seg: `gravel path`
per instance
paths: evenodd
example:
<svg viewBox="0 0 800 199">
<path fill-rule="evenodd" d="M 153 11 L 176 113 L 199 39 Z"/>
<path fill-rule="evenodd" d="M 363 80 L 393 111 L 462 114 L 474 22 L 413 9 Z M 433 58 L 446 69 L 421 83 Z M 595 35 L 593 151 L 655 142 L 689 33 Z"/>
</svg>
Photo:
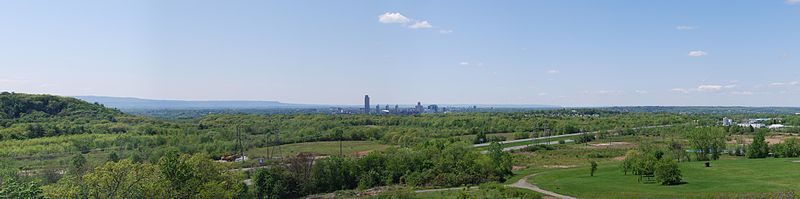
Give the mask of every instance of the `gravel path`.
<svg viewBox="0 0 800 199">
<path fill-rule="evenodd" d="M 545 190 L 542 189 L 537 186 L 534 185 L 529 183 L 528 180 L 531 177 L 537 175 L 535 174 L 524 177 L 515 183 L 507 186 L 518 188 L 526 189 L 541 193 L 547 195 L 557 198 L 562 199 L 577 199 L 574 197 L 568 196 Z"/>
</svg>

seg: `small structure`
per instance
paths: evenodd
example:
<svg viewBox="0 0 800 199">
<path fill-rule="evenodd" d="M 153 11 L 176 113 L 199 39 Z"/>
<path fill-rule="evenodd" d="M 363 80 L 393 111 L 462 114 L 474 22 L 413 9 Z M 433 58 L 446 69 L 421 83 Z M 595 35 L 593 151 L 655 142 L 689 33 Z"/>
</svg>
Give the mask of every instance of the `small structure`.
<svg viewBox="0 0 800 199">
<path fill-rule="evenodd" d="M 770 129 L 780 129 L 785 127 L 785 125 L 779 124 L 773 124 L 767 127 Z"/>
</svg>

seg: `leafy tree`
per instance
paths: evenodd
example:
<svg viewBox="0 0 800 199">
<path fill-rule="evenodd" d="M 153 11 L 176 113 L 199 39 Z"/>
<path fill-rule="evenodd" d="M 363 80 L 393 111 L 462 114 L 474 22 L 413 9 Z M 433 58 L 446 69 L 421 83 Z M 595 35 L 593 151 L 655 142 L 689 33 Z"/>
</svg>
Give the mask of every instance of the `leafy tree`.
<svg viewBox="0 0 800 199">
<path fill-rule="evenodd" d="M 513 166 L 512 157 L 510 153 L 504 151 L 501 145 L 497 141 L 490 144 L 488 152 L 490 159 L 491 157 L 494 175 L 500 178 L 500 179 L 504 179 L 504 177 L 512 174 L 512 168 Z"/>
<path fill-rule="evenodd" d="M 480 131 L 476 128 L 473 128 L 472 131 L 473 132 L 477 135 L 476 136 L 473 142 L 475 144 L 479 144 L 484 143 L 487 141 L 487 137 L 485 133 L 486 132 Z"/>
<path fill-rule="evenodd" d="M 123 160 L 118 162 L 108 162 L 100 167 L 96 168 L 94 172 L 89 173 L 84 176 L 84 181 L 87 187 L 90 197 L 97 198 L 143 198 L 164 197 L 164 193 L 168 190 L 164 190 L 157 171 L 157 167 L 150 165 L 132 163 L 130 160 Z"/>
<path fill-rule="evenodd" d="M 709 160 L 708 154 L 710 154 L 712 159 L 717 160 L 720 154 L 725 146 L 725 132 L 721 128 L 713 127 L 707 128 L 699 128 L 693 129 L 687 132 L 687 136 L 697 156 L 697 159 L 701 161 L 704 160 Z"/>
<path fill-rule="evenodd" d="M 765 133 L 766 132 L 761 131 L 757 132 L 753 139 L 753 141 L 746 152 L 747 152 L 747 157 L 750 158 L 764 158 L 768 156 L 769 152 L 769 147 L 767 143 L 765 141 Z"/>
<path fill-rule="evenodd" d="M 659 182 L 663 185 L 676 185 L 681 183 L 682 179 L 682 175 L 677 162 L 672 158 L 663 158 L 659 160 L 654 172 L 654 174 L 658 182 Z"/>
<path fill-rule="evenodd" d="M 41 189 L 36 182 L 18 182 L 17 180 L 10 178 L 0 182 L 0 198 L 29 198 L 34 199 L 43 198 Z"/>
<path fill-rule="evenodd" d="M 290 176 L 283 168 L 275 166 L 268 169 L 258 169 L 255 174 L 254 181 L 256 197 L 260 199 L 271 199 L 288 198 L 297 194 L 291 188 L 297 186 L 292 181 Z"/>
<path fill-rule="evenodd" d="M 590 176 L 594 176 L 595 172 L 596 172 L 597 168 L 598 165 L 596 161 L 590 161 L 591 168 L 590 171 Z"/>
<path fill-rule="evenodd" d="M 622 164 L 622 168 L 625 176 L 629 172 L 634 172 L 636 168 L 637 163 L 641 157 L 640 158 L 641 154 L 636 150 L 628 150 L 625 155 Z"/>
<path fill-rule="evenodd" d="M 114 162 L 118 162 L 119 161 L 119 157 L 116 152 L 112 152 L 109 154 L 108 161 Z"/>
</svg>

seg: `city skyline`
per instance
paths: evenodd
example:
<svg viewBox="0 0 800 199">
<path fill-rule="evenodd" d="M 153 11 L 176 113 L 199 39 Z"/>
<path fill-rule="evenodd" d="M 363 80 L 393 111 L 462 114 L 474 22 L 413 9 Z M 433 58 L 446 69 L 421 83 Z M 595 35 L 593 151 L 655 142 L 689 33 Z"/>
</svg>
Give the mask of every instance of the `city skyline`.
<svg viewBox="0 0 800 199">
<path fill-rule="evenodd" d="M 0 46 L 0 91 L 78 96 L 85 95 L 183 100 L 250 100 L 279 101 L 287 103 L 359 105 L 358 96 L 369 94 L 385 105 L 420 102 L 434 104 L 521 104 L 578 107 L 613 106 L 800 106 L 800 60 L 800 25 L 800 3 L 794 0 L 732 1 L 719 0 L 701 1 L 640 2 L 634 0 L 606 2 L 580 1 L 523 1 L 462 3 L 457 1 L 362 2 L 358 3 L 287 1 L 247 1 L 222 3 L 210 1 L 168 1 L 93 2 L 90 6 L 69 2 L 50 2 L 46 4 L 24 1 L 8 1 L 0 10 L 0 17 L 16 20 L 1 21 Z"/>
</svg>

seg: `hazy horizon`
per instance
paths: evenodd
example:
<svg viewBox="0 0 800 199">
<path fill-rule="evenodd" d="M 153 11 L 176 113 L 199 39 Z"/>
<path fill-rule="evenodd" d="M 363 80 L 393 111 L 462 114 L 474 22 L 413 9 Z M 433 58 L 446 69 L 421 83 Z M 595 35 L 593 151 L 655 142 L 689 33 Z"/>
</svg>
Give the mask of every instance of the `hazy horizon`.
<svg viewBox="0 0 800 199">
<path fill-rule="evenodd" d="M 91 2 L 92 3 L 8 1 L 0 9 L 0 17 L 11 19 L 0 22 L 0 70 L 0 91 L 78 96 L 104 96 L 167 100 L 226 100 L 277 101 L 285 103 L 359 105 L 368 93 L 376 104 L 410 104 L 414 103 L 461 104 L 551 105 L 570 107 L 629 106 L 800 106 L 800 31 L 800 0 L 734 1 L 717 0 L 703 1 L 684 0 L 663 2 L 639 1 L 509 1 L 505 2 L 415 1 L 392 2 L 246 1 L 227 2 L 203 1 L 145 1 Z"/>
</svg>

